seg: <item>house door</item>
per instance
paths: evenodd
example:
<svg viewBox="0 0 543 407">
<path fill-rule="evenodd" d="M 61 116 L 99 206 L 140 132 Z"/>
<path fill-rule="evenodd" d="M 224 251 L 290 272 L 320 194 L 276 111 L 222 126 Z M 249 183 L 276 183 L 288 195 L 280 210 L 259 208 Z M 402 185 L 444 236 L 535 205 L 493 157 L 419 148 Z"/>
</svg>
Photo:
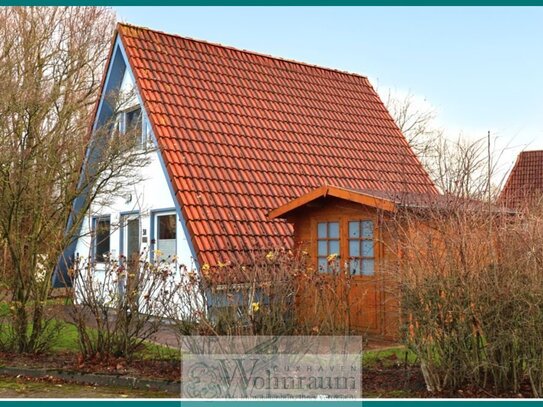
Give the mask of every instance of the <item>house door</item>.
<svg viewBox="0 0 543 407">
<path fill-rule="evenodd" d="M 155 215 L 155 221 L 156 229 L 155 233 L 156 239 L 156 246 L 155 259 L 163 260 L 169 262 L 173 261 L 175 259 L 177 252 L 177 220 L 175 212 L 171 213 L 160 213 Z"/>
</svg>

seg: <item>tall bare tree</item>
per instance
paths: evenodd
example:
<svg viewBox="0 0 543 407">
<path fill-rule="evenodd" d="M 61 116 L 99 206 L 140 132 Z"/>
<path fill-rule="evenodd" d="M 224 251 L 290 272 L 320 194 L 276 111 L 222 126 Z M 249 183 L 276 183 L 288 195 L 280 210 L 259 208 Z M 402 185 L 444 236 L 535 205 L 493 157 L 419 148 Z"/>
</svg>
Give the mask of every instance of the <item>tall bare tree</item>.
<svg viewBox="0 0 543 407">
<path fill-rule="evenodd" d="M 413 94 L 409 93 L 403 97 L 395 96 L 389 89 L 385 102 L 387 108 L 417 156 L 423 158 L 430 152 L 428 150 L 431 145 L 431 140 L 436 134 L 441 132 L 436 127 L 434 123 L 436 116 L 436 112 L 432 110 L 418 105 L 415 100 Z"/>
<path fill-rule="evenodd" d="M 138 167 L 145 158 L 144 152 L 136 147 L 136 142 L 111 132 L 111 124 L 92 135 L 92 142 L 88 143 L 90 121 L 97 98 L 116 17 L 110 9 L 98 7 L 5 7 L 0 10 L 0 76 L 3 82 L 0 97 L 0 238 L 5 250 L 4 267 L 4 291 L 11 302 L 9 320 L 9 345 L 18 352 L 35 352 L 47 347 L 51 327 L 44 308 L 51 289 L 51 278 L 60 254 L 77 232 L 91 201 L 97 194 L 114 192 L 122 183 L 114 180 L 131 177 L 130 166 Z M 73 212 L 76 199 L 78 210 Z"/>
<path fill-rule="evenodd" d="M 475 140 L 460 136 L 451 139 L 444 129 L 438 127 L 435 122 L 436 112 L 430 109 L 421 107 L 410 93 L 403 97 L 396 97 L 390 91 L 386 99 L 386 106 L 415 153 L 438 188 L 444 193 L 461 197 L 486 198 L 489 186 L 494 194 L 497 190 L 496 186 L 488 183 L 489 178 L 492 179 L 496 171 L 496 164 L 500 154 L 496 153 L 494 140 L 492 140 L 491 150 L 489 155 L 486 134 Z"/>
</svg>

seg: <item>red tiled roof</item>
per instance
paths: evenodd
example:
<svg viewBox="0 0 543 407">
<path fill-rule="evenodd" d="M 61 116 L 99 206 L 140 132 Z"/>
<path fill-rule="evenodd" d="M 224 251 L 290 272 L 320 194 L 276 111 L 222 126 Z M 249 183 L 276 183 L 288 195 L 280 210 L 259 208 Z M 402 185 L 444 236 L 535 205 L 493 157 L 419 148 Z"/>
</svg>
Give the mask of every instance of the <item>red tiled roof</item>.
<svg viewBox="0 0 543 407">
<path fill-rule="evenodd" d="M 120 24 L 118 30 L 170 177 L 200 262 L 214 264 L 231 260 L 243 260 L 243 250 L 291 245 L 291 226 L 284 221 L 266 219 L 269 211 L 323 184 L 332 184 L 346 188 L 429 193 L 438 192 L 369 82 L 365 77 L 154 31 L 143 28 Z"/>
<path fill-rule="evenodd" d="M 498 200 L 500 204 L 513 208 L 519 208 L 528 204 L 530 200 L 543 198 L 543 150 L 538 151 L 525 151 L 520 153 L 501 193 Z"/>
</svg>

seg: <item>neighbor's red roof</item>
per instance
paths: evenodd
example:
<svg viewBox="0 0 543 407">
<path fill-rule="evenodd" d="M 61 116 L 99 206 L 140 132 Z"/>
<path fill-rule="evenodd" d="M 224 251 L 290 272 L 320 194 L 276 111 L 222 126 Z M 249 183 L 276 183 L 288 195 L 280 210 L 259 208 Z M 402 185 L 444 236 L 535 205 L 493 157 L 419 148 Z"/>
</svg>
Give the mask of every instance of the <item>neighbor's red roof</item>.
<svg viewBox="0 0 543 407">
<path fill-rule="evenodd" d="M 529 204 L 530 200 L 543 198 L 543 150 L 537 151 L 525 151 L 520 153 L 513 168 L 499 197 L 499 203 L 512 208 L 520 208 Z"/>
<path fill-rule="evenodd" d="M 156 136 L 200 262 L 214 264 L 231 260 L 243 260 L 243 250 L 291 245 L 292 227 L 282 220 L 269 220 L 266 215 L 273 209 L 323 184 L 331 184 L 346 188 L 437 193 L 435 187 L 369 82 L 365 77 L 154 31 L 144 28 L 120 24 L 118 29 L 154 132 Z"/>
</svg>

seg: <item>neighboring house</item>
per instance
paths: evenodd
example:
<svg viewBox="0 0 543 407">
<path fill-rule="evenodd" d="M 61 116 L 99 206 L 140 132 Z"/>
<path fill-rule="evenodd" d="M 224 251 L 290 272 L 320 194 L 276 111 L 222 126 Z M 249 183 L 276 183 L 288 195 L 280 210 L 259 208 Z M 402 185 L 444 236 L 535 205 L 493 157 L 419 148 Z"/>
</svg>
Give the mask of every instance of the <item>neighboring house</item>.
<svg viewBox="0 0 543 407">
<path fill-rule="evenodd" d="M 131 111 L 141 115 L 142 138 L 156 144 L 157 148 L 150 165 L 141 169 L 146 179 L 132 191 L 106 207 L 93 206 L 79 240 L 66 250 L 65 258 L 91 254 L 99 263 L 105 253 L 116 255 L 147 249 L 176 255 L 180 262 L 196 267 L 243 260 L 247 250 L 294 246 L 293 227 L 278 214 L 268 217 L 271 211 L 324 185 L 356 191 L 371 191 L 389 196 L 400 193 L 434 195 L 439 193 L 366 77 L 123 24 L 119 24 L 116 31 L 102 95 L 126 86 L 134 85 L 138 94 L 123 120 L 134 121 Z M 361 276 L 377 274 L 379 269 L 372 259 L 377 256 L 364 253 L 356 270 Z M 102 99 L 97 109 L 95 126 L 107 119 Z M 332 239 L 325 252 L 313 252 L 315 262 L 336 250 Z M 320 230 L 307 229 L 316 240 L 322 238 Z M 367 225 L 362 216 L 359 233 L 365 236 Z M 119 231 L 111 227 L 123 218 Z M 356 201 L 369 211 L 375 207 Z M 359 250 L 369 250 L 363 240 Z"/>
<path fill-rule="evenodd" d="M 537 151 L 524 151 L 520 153 L 500 195 L 498 199 L 499 204 L 515 209 L 521 209 L 535 203 L 540 203 L 543 197 L 543 150 Z"/>
</svg>

